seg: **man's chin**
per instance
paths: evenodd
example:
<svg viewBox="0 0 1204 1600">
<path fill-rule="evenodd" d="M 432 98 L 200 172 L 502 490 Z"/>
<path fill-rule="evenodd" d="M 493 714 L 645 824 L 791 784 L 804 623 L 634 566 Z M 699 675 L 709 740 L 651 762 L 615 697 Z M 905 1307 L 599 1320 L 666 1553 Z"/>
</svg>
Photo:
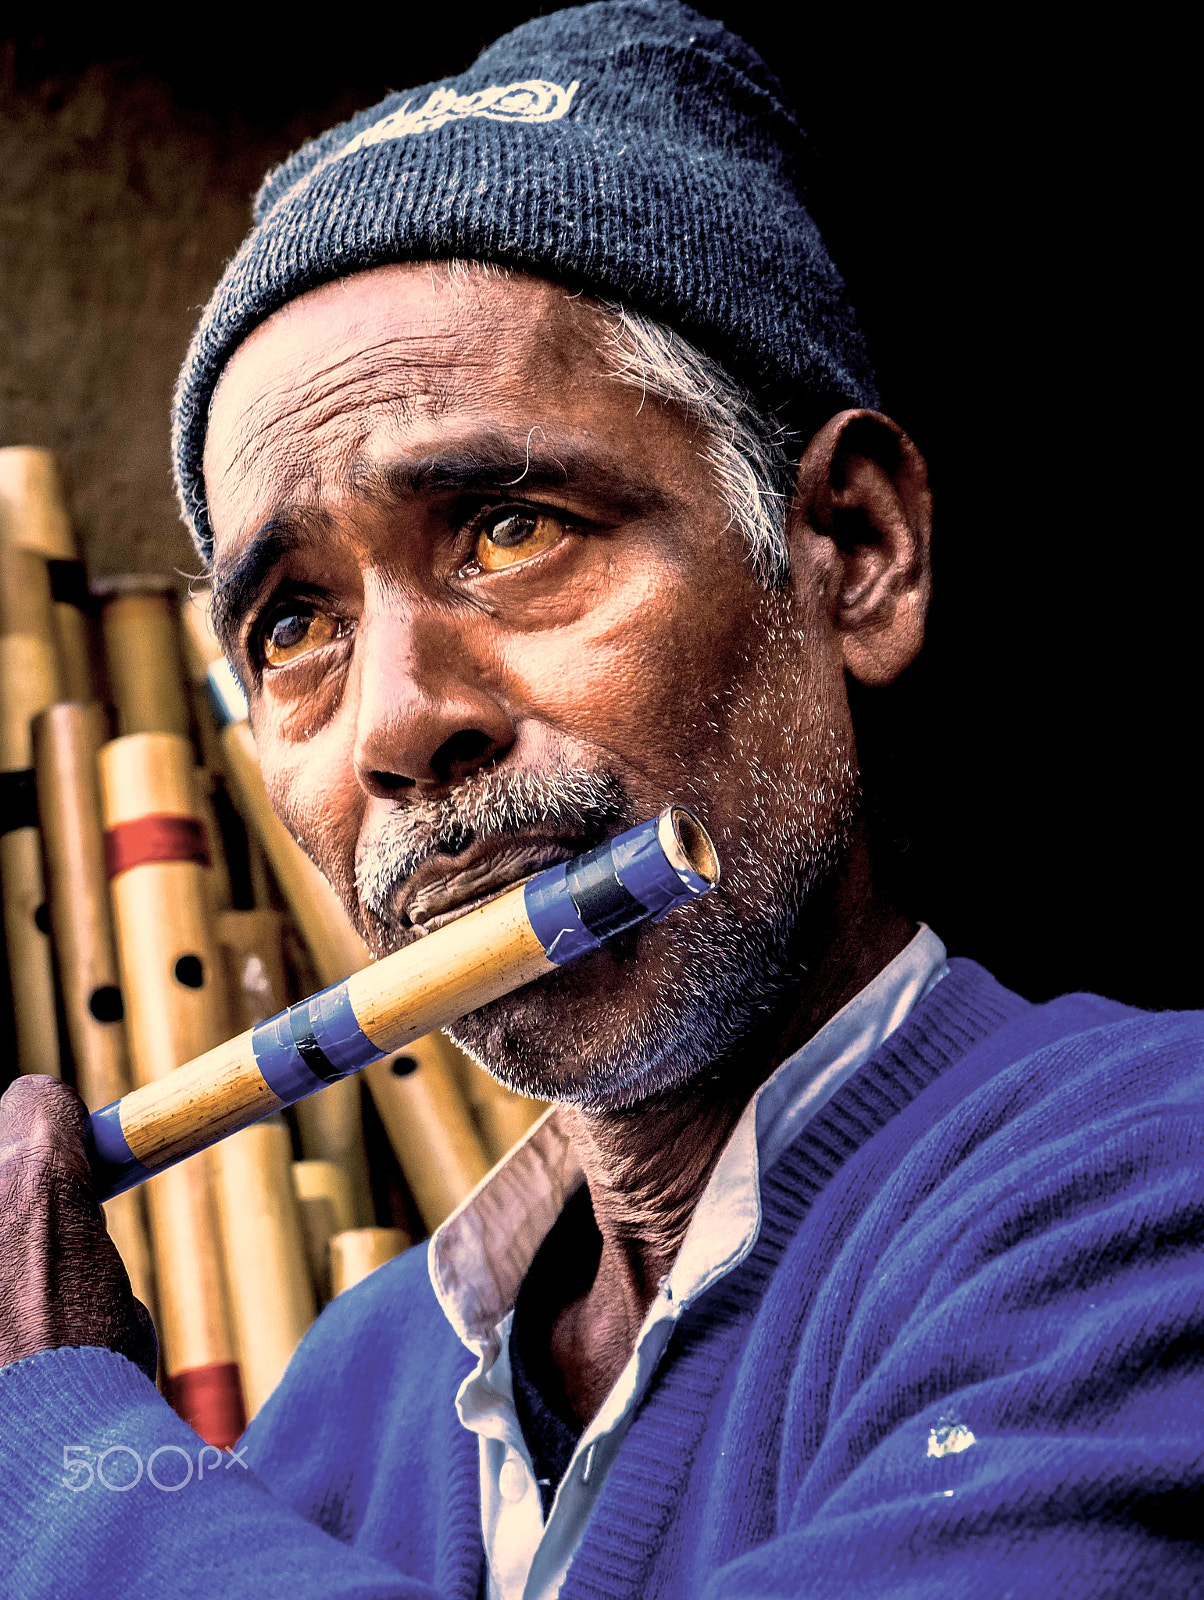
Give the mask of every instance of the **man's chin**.
<svg viewBox="0 0 1204 1600">
<path fill-rule="evenodd" d="M 605 1077 L 614 1051 L 606 1046 L 617 1031 L 613 1002 L 590 983 L 589 967 L 596 965 L 596 957 L 570 969 L 553 972 L 463 1017 L 446 1029 L 454 1042 L 503 1085 L 521 1094 L 540 1099 L 575 1102 L 590 1097 L 599 1076 Z"/>
<path fill-rule="evenodd" d="M 592 1104 L 631 1074 L 637 1040 L 647 1032 L 640 1020 L 656 982 L 647 967 L 657 965 L 653 946 L 659 943 L 657 931 L 646 927 L 617 936 L 602 950 L 543 976 L 446 1026 L 446 1031 L 455 1044 L 499 1082 L 518 1093 L 540 1099 Z M 364 914 L 360 906 L 360 932 L 378 960 L 422 941 L 424 932 L 409 925 L 390 925 Z"/>
<path fill-rule="evenodd" d="M 447 1030 L 452 1039 L 499 1082 L 521 1094 L 602 1112 L 629 1109 L 651 1096 L 679 1088 L 707 1070 L 753 1023 L 769 996 L 765 985 L 754 981 L 747 992 L 731 983 L 713 982 L 716 960 L 673 960 L 664 926 L 620 936 L 610 947 L 566 969 L 548 975 L 460 1019 Z"/>
</svg>

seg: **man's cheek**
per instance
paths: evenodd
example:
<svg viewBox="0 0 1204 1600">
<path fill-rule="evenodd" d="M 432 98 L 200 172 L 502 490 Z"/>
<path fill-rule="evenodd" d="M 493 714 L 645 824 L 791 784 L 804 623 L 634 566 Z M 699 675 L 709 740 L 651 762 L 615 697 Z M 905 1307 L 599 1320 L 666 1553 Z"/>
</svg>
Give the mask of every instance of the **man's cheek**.
<svg viewBox="0 0 1204 1600">
<path fill-rule="evenodd" d="M 355 777 L 350 754 L 327 737 L 318 737 L 299 745 L 269 737 L 258 739 L 263 775 L 271 803 L 284 824 L 344 897 L 354 885 L 354 862 L 365 797 Z"/>
<path fill-rule="evenodd" d="M 579 743 L 609 751 L 635 770 L 661 770 L 666 762 L 678 763 L 684 731 L 697 725 L 699 708 L 707 702 L 718 656 L 725 656 L 725 642 L 720 638 L 717 652 L 706 643 L 706 631 L 690 627 L 656 626 L 658 619 L 631 612 L 619 627 L 562 630 L 555 638 L 545 636 L 534 649 L 528 641 L 512 641 L 505 653 L 504 672 L 511 698 Z"/>
</svg>

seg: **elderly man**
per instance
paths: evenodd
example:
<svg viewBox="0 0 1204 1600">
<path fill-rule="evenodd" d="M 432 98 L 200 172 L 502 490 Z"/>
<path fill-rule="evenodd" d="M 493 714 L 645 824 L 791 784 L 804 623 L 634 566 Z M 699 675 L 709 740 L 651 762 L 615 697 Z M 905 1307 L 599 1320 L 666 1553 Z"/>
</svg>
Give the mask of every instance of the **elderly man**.
<svg viewBox="0 0 1204 1600">
<path fill-rule="evenodd" d="M 920 650 L 928 592 L 930 505 L 922 459 L 881 414 L 850 307 L 799 196 L 800 134 L 762 62 L 725 29 L 668 0 L 620 0 L 534 21 L 493 45 L 461 79 L 393 97 L 308 146 L 267 178 L 250 237 L 208 307 L 180 382 L 175 453 L 185 511 L 213 573 L 216 622 L 246 690 L 273 802 L 382 954 L 679 799 L 697 809 L 718 843 L 724 879 L 712 896 L 462 1020 L 455 1037 L 504 1082 L 558 1105 L 437 1235 L 326 1310 L 236 1454 L 180 1489 L 103 1492 L 63 1471 L 64 1447 L 194 1451 L 197 1440 L 148 1383 L 154 1352 L 88 1192 L 77 1103 L 50 1082 L 19 1082 L 6 1100 L 0 1261 L 4 1526 L 13 1593 L 566 1600 L 571 1596 L 1181 1595 L 1204 1590 L 1192 1505 L 1202 1488 L 1200 1019 L 1144 1015 L 1090 996 L 1032 1007 L 913 924 L 882 888 L 861 808 L 847 682 L 890 683 Z"/>
</svg>

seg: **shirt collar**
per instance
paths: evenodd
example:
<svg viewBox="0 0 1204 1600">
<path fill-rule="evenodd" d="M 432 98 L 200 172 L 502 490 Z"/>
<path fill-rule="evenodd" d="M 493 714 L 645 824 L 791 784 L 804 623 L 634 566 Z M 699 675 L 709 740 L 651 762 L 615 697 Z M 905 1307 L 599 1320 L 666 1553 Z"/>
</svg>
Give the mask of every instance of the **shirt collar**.
<svg viewBox="0 0 1204 1600">
<path fill-rule="evenodd" d="M 812 1118 L 947 972 L 945 946 L 923 925 L 902 952 L 761 1085 L 742 1114 L 702 1194 L 663 1292 L 682 1309 L 741 1261 L 756 1243 L 761 1221 L 761 1179 Z M 429 1273 L 436 1297 L 458 1337 L 475 1354 L 498 1342 L 498 1326 L 513 1309 L 518 1289 L 537 1251 L 566 1202 L 584 1179 L 571 1149 L 562 1109 L 554 1105 L 433 1234 L 428 1247 Z"/>
</svg>

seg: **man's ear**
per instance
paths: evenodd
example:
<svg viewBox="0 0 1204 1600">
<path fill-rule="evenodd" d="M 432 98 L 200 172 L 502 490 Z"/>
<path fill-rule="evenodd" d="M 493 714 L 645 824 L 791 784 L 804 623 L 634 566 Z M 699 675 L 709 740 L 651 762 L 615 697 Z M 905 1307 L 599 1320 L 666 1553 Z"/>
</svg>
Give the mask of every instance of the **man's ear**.
<svg viewBox="0 0 1204 1600">
<path fill-rule="evenodd" d="M 812 439 L 801 461 L 789 524 L 792 561 L 798 574 L 821 574 L 831 623 L 841 645 L 845 667 L 859 681 L 871 687 L 891 682 L 913 661 L 921 648 L 931 587 L 930 551 L 931 505 L 925 461 L 907 435 L 889 418 L 864 409 L 836 414 Z"/>
</svg>

